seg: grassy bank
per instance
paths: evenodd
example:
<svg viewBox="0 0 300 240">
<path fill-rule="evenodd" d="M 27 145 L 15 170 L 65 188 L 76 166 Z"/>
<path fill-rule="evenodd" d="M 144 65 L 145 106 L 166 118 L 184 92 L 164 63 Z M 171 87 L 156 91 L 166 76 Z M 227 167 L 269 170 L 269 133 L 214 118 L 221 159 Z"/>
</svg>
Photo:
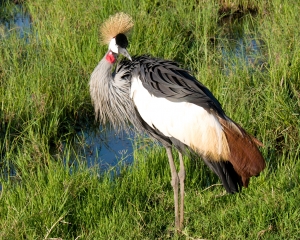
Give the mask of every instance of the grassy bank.
<svg viewBox="0 0 300 240">
<path fill-rule="evenodd" d="M 2 190 L 0 194 L 0 239 L 168 239 L 298 239 L 300 235 L 299 189 L 300 177 L 299 148 L 300 135 L 300 85 L 299 81 L 300 51 L 298 15 L 300 8 L 298 1 L 189 1 L 126 1 L 111 1 L 27 0 L 25 5 L 31 15 L 33 24 L 32 33 L 26 38 L 20 38 L 16 29 L 10 30 L 9 36 L 0 38 L 0 161 Z M 209 87 L 222 104 L 227 114 L 264 143 L 265 147 L 261 149 L 267 162 L 267 168 L 259 178 L 252 179 L 249 187 L 240 194 L 222 196 L 224 190 L 215 176 L 198 160 L 185 159 L 187 170 L 185 227 L 182 234 L 176 235 L 173 230 L 173 195 L 167 158 L 164 150 L 157 146 L 135 150 L 135 162 L 130 166 L 123 166 L 120 177 L 111 180 L 111 173 L 99 176 L 97 167 L 90 169 L 86 167 L 85 157 L 77 154 L 72 145 L 76 131 L 93 122 L 93 113 L 88 88 L 89 76 L 108 48 L 99 44 L 99 27 L 103 20 L 118 11 L 123 11 L 133 15 L 135 26 L 130 38 L 129 52 L 133 55 L 148 53 L 155 56 L 176 60 L 185 67 L 191 69 L 199 80 Z M 14 170 L 13 177 L 7 177 L 6 171 Z M 246 46 L 242 51 L 240 45 Z"/>
</svg>

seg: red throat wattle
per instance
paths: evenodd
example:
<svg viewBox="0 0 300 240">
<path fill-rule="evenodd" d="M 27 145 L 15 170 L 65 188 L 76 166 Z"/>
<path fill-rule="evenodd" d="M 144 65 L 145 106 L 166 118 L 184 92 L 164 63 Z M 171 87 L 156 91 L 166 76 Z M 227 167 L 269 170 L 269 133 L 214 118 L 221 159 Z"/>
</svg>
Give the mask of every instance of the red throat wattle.
<svg viewBox="0 0 300 240">
<path fill-rule="evenodd" d="M 116 62 L 116 59 L 113 53 L 111 52 L 113 51 L 109 51 L 106 56 L 106 60 L 110 63 L 112 64 Z"/>
</svg>

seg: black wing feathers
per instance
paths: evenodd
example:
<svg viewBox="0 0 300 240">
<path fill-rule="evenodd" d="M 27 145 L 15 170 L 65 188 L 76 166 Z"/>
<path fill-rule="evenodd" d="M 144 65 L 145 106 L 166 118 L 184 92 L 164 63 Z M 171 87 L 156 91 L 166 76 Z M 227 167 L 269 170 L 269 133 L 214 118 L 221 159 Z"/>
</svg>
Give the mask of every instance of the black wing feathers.
<svg viewBox="0 0 300 240">
<path fill-rule="evenodd" d="M 228 162 L 221 161 L 217 162 L 208 160 L 204 158 L 203 159 L 203 160 L 208 167 L 214 172 L 215 172 L 220 179 L 224 187 L 228 193 L 233 193 L 242 191 L 241 190 L 243 185 L 241 177 L 237 174 L 233 167 L 231 163 L 227 161 Z"/>
<path fill-rule="evenodd" d="M 181 68 L 175 62 L 154 58 L 147 56 L 140 56 L 138 57 L 134 57 L 130 65 L 134 68 L 140 68 L 136 72 L 139 76 L 145 88 L 152 94 L 157 97 L 162 97 L 175 102 L 189 102 L 202 107 L 208 111 L 214 111 L 223 117 L 224 113 L 220 104 L 210 91 L 202 84 L 193 77 L 188 71 Z M 128 65 L 128 61 L 127 63 L 123 65 Z"/>
</svg>

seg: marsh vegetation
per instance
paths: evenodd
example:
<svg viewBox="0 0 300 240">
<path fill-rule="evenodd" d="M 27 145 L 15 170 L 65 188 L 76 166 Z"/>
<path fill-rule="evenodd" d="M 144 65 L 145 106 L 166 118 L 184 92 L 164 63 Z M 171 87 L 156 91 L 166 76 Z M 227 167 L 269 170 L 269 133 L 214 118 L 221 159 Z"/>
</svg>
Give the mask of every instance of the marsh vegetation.
<svg viewBox="0 0 300 240">
<path fill-rule="evenodd" d="M 0 193 L 0 239 L 178 239 L 298 239 L 300 235 L 299 185 L 300 181 L 299 143 L 300 139 L 300 40 L 299 17 L 300 5 L 298 1 L 267 0 L 163 1 L 122 1 L 92 0 L 88 1 L 70 0 L 29 0 L 22 2 L 22 9 L 12 1 L 0 1 L 0 176 L 2 189 Z M 267 167 L 258 178 L 251 179 L 250 186 L 240 194 L 223 196 L 224 190 L 216 176 L 198 159 L 185 159 L 187 174 L 186 184 L 185 227 L 181 235 L 173 232 L 173 191 L 170 185 L 170 174 L 167 157 L 164 149 L 145 138 L 133 141 L 134 161 L 130 164 L 121 161 L 118 167 L 101 171 L 102 165 L 97 163 L 97 154 L 93 155 L 95 164 L 89 165 L 87 160 L 90 156 L 86 149 L 87 143 L 80 133 L 86 131 L 86 127 L 97 130 L 99 126 L 94 121 L 94 114 L 89 94 L 88 83 L 91 72 L 107 50 L 107 46 L 101 46 L 99 39 L 99 26 L 110 15 L 120 11 L 128 12 L 135 21 L 128 50 L 132 55 L 147 54 L 176 61 L 193 72 L 195 76 L 211 90 L 221 103 L 227 114 L 265 144 L 261 150 L 267 162 Z M 30 16 L 30 27 L 22 30 L 5 24 L 14 17 L 15 8 Z"/>
</svg>

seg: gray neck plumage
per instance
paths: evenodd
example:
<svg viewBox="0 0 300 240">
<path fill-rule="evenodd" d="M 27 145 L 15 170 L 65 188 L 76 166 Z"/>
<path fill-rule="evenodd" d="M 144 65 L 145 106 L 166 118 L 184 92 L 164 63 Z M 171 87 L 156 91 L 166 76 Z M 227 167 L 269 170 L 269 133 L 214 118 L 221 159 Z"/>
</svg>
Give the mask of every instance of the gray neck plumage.
<svg viewBox="0 0 300 240">
<path fill-rule="evenodd" d="M 110 123 L 114 128 L 114 129 L 118 131 L 122 129 L 129 130 L 129 122 L 131 122 L 135 128 L 139 128 L 138 126 L 139 124 L 137 119 L 131 119 L 135 116 L 134 111 L 134 106 L 132 101 L 130 98 L 130 79 L 126 78 L 122 78 L 124 71 L 121 70 L 115 73 L 112 73 L 114 65 L 108 62 L 104 57 L 99 63 L 92 73 L 89 84 L 90 88 L 90 93 L 92 101 L 95 111 L 96 119 L 100 121 L 101 124 L 105 125 L 106 123 Z"/>
</svg>

